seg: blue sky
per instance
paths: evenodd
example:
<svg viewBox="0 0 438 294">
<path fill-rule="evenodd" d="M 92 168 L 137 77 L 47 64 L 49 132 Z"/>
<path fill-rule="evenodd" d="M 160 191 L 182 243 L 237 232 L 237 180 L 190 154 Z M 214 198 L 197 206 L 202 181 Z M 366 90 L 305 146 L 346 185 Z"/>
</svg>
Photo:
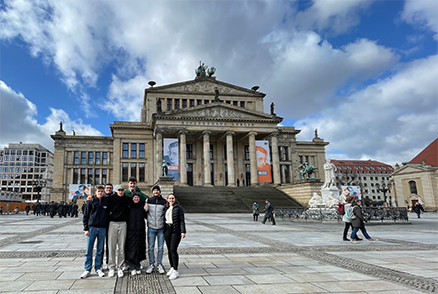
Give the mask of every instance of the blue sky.
<svg viewBox="0 0 438 294">
<path fill-rule="evenodd" d="M 40 143 L 52 150 L 53 143 L 50 137 L 59 127 L 58 123 L 62 120 L 66 131 L 82 135 L 110 135 L 109 124 L 117 120 L 138 121 L 144 90 L 151 79 L 161 85 L 194 79 L 194 71 L 200 60 L 217 69 L 216 76 L 218 80 L 248 88 L 258 84 L 265 94 L 265 109 L 268 113 L 269 103 L 275 102 L 277 115 L 284 117 L 283 124 L 301 129 L 298 140 L 311 140 L 317 127 L 319 135 L 331 144 L 326 149 L 328 159 L 373 159 L 391 164 L 408 161 L 437 137 L 438 115 L 438 58 L 437 54 L 438 28 L 438 2 L 434 0 L 380 1 L 333 0 L 297 1 L 88 1 L 20 1 L 0 0 L 0 147 L 12 142 Z"/>
</svg>

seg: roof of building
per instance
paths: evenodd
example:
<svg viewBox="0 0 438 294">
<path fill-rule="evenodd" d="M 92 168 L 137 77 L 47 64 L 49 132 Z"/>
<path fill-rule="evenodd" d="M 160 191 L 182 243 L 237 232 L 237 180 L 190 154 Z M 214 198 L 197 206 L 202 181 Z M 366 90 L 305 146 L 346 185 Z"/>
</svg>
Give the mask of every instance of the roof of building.
<svg viewBox="0 0 438 294">
<path fill-rule="evenodd" d="M 332 159 L 331 162 L 337 167 L 337 171 L 346 172 L 348 171 L 366 173 L 392 173 L 394 170 L 392 166 L 384 163 L 372 160 L 336 160 Z"/>
<path fill-rule="evenodd" d="M 434 167 L 438 167 L 438 138 L 437 138 L 424 149 L 415 157 L 407 164 L 420 164 L 420 166 L 423 162 L 424 159 L 425 161 L 425 165 L 431 166 Z"/>
</svg>

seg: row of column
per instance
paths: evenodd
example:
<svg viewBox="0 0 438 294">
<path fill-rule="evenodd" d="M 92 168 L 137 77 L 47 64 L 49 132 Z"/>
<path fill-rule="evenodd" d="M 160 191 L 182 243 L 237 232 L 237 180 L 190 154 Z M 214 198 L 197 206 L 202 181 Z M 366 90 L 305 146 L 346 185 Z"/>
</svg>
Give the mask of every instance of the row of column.
<svg viewBox="0 0 438 294">
<path fill-rule="evenodd" d="M 227 170 L 228 178 L 228 186 L 235 186 L 235 179 L 233 138 L 235 133 L 231 131 L 226 133 Z M 202 134 L 203 142 L 204 182 L 204 186 L 212 186 L 212 183 L 210 167 L 211 164 L 210 159 L 210 131 L 204 131 Z M 187 185 L 187 160 L 185 155 L 186 153 L 186 139 L 187 131 L 184 130 L 179 132 L 179 148 L 180 160 L 179 164 L 180 174 L 180 185 Z M 255 141 L 256 132 L 249 132 L 250 169 L 251 177 L 251 186 L 258 185 L 257 169 L 256 146 Z M 281 184 L 281 179 L 278 146 L 278 140 L 275 135 L 271 137 L 272 158 L 273 174 L 273 178 L 274 184 Z M 157 130 L 156 135 L 155 157 L 156 169 L 161 177 L 161 167 L 163 159 L 162 146 L 162 134 Z"/>
</svg>

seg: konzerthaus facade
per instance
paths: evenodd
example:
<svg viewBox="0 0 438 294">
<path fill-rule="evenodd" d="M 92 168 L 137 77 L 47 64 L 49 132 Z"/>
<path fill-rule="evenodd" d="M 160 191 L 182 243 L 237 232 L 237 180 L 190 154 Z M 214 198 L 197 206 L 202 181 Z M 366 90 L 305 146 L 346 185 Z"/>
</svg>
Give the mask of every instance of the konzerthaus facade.
<svg viewBox="0 0 438 294">
<path fill-rule="evenodd" d="M 197 76 L 195 80 L 155 87 L 155 82 L 150 82 L 151 87 L 145 90 L 140 122 L 131 122 L 117 121 L 110 125 L 112 136 L 106 137 L 67 135 L 61 128 L 52 137 L 55 142 L 53 187 L 51 193 L 51 201 L 67 200 L 69 184 L 91 184 L 92 186 L 109 182 L 113 184 L 127 184 L 128 178 L 132 176 L 137 177 L 139 186 L 146 191 L 157 182 L 162 174 L 163 159 L 169 166 L 169 176 L 173 176 L 176 185 L 211 186 L 260 185 L 292 185 L 300 180 L 299 166 L 304 160 L 316 167 L 316 178 L 324 178 L 325 147 L 328 143 L 318 137 L 315 130 L 315 138 L 311 141 L 297 141 L 296 135 L 301 131 L 291 127 L 278 126 L 283 119 L 275 114 L 273 104 L 270 113 L 264 113 L 264 94 L 257 91 L 258 87 L 249 89 L 222 82 L 211 76 Z"/>
</svg>

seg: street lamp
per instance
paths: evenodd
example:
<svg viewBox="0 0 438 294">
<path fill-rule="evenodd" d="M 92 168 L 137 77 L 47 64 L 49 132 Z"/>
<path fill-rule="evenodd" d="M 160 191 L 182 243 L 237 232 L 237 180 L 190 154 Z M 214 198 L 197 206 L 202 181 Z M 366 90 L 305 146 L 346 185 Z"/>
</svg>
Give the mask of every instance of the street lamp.
<svg viewBox="0 0 438 294">
<path fill-rule="evenodd" d="M 45 180 L 36 180 L 32 181 L 32 186 L 34 187 L 34 191 L 37 191 L 37 202 L 41 201 L 40 200 L 40 193 L 43 187 L 45 187 L 47 183 Z"/>
<path fill-rule="evenodd" d="M 384 202 L 387 202 L 386 195 L 386 193 L 390 191 L 390 190 L 391 185 L 390 184 L 386 184 L 383 178 L 382 181 L 381 185 L 378 183 L 376 183 L 377 191 L 378 193 L 379 191 L 383 193 L 384 198 Z"/>
</svg>

